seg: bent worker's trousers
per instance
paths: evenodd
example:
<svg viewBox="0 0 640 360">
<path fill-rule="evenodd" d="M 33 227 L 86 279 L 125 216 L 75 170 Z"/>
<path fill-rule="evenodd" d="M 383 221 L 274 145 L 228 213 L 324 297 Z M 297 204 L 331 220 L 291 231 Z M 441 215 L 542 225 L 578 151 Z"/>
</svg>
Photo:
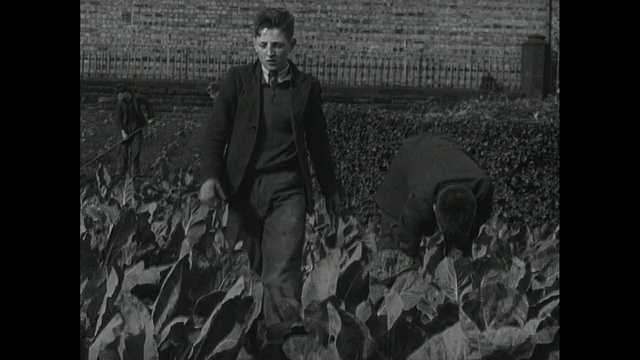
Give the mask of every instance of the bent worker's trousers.
<svg viewBox="0 0 640 360">
<path fill-rule="evenodd" d="M 118 159 L 118 175 L 125 176 L 128 171 L 131 176 L 136 176 L 140 175 L 140 156 L 143 137 L 142 131 L 137 132 L 139 133 L 134 134 L 120 144 L 117 151 Z"/>
</svg>

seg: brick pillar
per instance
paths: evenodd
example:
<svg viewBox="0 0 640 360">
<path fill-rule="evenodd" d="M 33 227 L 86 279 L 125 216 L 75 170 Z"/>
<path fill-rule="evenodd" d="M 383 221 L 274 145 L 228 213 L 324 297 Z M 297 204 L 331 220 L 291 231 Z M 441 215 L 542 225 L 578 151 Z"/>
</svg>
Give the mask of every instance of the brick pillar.
<svg viewBox="0 0 640 360">
<path fill-rule="evenodd" d="M 551 53 L 549 44 L 542 35 L 531 35 L 526 42 L 522 44 L 522 59 L 521 82 L 522 92 L 528 97 L 544 98 L 549 94 L 550 88 Z"/>
</svg>

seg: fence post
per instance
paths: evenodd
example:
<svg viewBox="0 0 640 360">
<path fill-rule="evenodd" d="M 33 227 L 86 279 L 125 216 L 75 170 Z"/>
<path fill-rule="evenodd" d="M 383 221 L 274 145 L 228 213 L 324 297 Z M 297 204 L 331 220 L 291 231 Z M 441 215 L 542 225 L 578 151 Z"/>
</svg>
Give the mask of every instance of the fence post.
<svg viewBox="0 0 640 360">
<path fill-rule="evenodd" d="M 471 71 L 470 76 L 470 85 L 471 89 L 475 89 L 475 87 L 477 83 L 477 71 L 478 65 L 477 60 L 476 58 L 474 62 L 472 58 L 472 60 L 470 66 Z"/>
<path fill-rule="evenodd" d="M 392 76 L 392 80 L 391 84 L 392 86 L 396 86 L 397 85 L 399 80 L 401 80 L 402 74 L 400 70 L 400 65 L 398 56 L 394 56 L 393 59 L 392 72 L 393 72 Z"/>
<path fill-rule="evenodd" d="M 89 52 L 87 58 L 87 76 L 90 77 L 91 77 L 91 68 L 92 62 L 91 60 L 92 56 L 92 52 Z"/>
<path fill-rule="evenodd" d="M 442 88 L 444 83 L 446 82 L 446 72 L 445 64 L 443 58 L 444 57 L 439 56 L 438 59 L 438 68 L 437 66 L 438 72 L 438 88 Z"/>
<path fill-rule="evenodd" d="M 447 82 L 447 87 L 451 89 L 454 85 L 454 64 L 453 60 L 449 55 L 449 59 L 447 61 L 447 75 L 448 79 Z"/>
<path fill-rule="evenodd" d="M 123 58 L 123 72 L 124 78 L 129 78 L 130 68 L 130 63 L 131 51 L 127 46 L 126 53 L 123 57 L 126 56 L 126 66 Z"/>
<path fill-rule="evenodd" d="M 372 85 L 371 82 L 371 58 L 372 57 L 368 56 L 366 58 L 366 79 L 365 81 L 366 85 Z"/>
<path fill-rule="evenodd" d="M 438 64 L 437 59 L 433 54 L 429 59 L 429 67 L 428 67 L 430 74 L 429 80 L 430 84 L 430 87 L 436 88 L 437 86 L 437 77 L 439 73 L 438 71 L 437 73 L 436 65 Z"/>
<path fill-rule="evenodd" d="M 131 66 L 132 64 L 132 70 L 130 76 L 135 79 L 137 77 L 138 73 L 138 59 L 137 61 L 138 55 L 138 51 L 134 50 L 131 50 L 132 54 L 132 61 Z"/>
<path fill-rule="evenodd" d="M 348 76 L 346 85 L 355 85 L 354 81 L 355 77 L 356 69 L 354 68 L 353 59 L 351 56 L 347 56 L 348 62 Z"/>
<path fill-rule="evenodd" d="M 387 58 L 385 62 L 383 62 L 383 74 L 387 73 L 386 74 L 386 79 L 384 75 L 383 76 L 384 80 L 385 78 L 383 85 L 385 86 L 389 86 L 390 84 L 391 61 L 391 58 Z M 385 65 L 386 62 L 386 67 Z"/>
<path fill-rule="evenodd" d="M 222 75 L 222 53 L 219 53 L 217 57 L 217 61 L 218 69 L 217 73 L 218 79 L 221 79 Z"/>
<path fill-rule="evenodd" d="M 308 59 L 308 54 L 306 51 L 303 56 L 304 61 L 303 64 L 303 71 L 308 73 L 309 72 Z"/>
<path fill-rule="evenodd" d="M 322 64 L 321 69 L 322 67 L 322 73 L 321 82 L 325 85 L 327 80 L 326 75 L 326 55 L 323 54 L 322 57 Z"/>
<path fill-rule="evenodd" d="M 430 70 L 431 56 L 430 57 L 426 57 L 423 61 L 424 65 L 424 83 L 425 87 L 432 87 L 431 84 Z"/>
<path fill-rule="evenodd" d="M 357 70 L 354 66 L 354 62 L 352 57 L 348 55 L 349 65 L 349 76 L 348 80 L 347 85 L 355 85 L 357 80 Z"/>
<path fill-rule="evenodd" d="M 458 88 L 463 88 L 464 84 L 464 71 L 462 67 L 463 62 L 461 61 L 459 56 L 458 55 L 455 59 L 456 74 L 456 78 L 455 83 L 456 83 L 455 87 Z"/>
<path fill-rule="evenodd" d="M 340 64 L 340 68 L 341 72 L 340 73 L 340 84 L 342 85 L 346 85 L 347 81 L 346 79 L 347 77 L 347 73 L 345 57 L 342 55 L 340 55 L 340 60 L 339 58 Z"/>
<path fill-rule="evenodd" d="M 436 56 L 435 59 L 436 63 L 434 67 L 435 74 L 436 80 L 433 82 L 436 82 L 437 86 L 435 87 L 440 88 L 442 87 L 444 72 L 444 68 L 443 61 L 441 56 Z"/>
<path fill-rule="evenodd" d="M 441 73 L 442 75 L 440 87 L 442 88 L 446 88 L 447 84 L 447 79 L 448 75 L 447 66 L 448 64 L 446 58 L 445 60 L 445 56 L 442 56 L 441 59 L 441 69 L 442 69 Z"/>
<path fill-rule="evenodd" d="M 213 72 L 211 68 L 210 48 L 210 46 L 207 47 L 206 56 L 206 60 L 207 58 L 206 65 L 206 73 L 207 81 L 211 81 L 211 80 L 213 77 Z"/>
<path fill-rule="evenodd" d="M 177 47 L 174 47 L 171 56 L 171 64 L 172 62 L 171 69 L 171 78 L 172 80 L 176 80 L 176 74 L 177 60 L 178 50 L 177 52 Z"/>
<path fill-rule="evenodd" d="M 394 87 L 397 83 L 397 81 L 399 76 L 401 77 L 402 75 L 399 70 L 398 57 L 393 55 L 390 59 L 390 85 Z"/>
<path fill-rule="evenodd" d="M 81 78 L 85 77 L 84 76 L 84 51 L 85 50 L 81 49 Z"/>
<path fill-rule="evenodd" d="M 380 86 L 384 86 L 386 81 L 385 74 L 386 60 L 385 58 L 381 58 L 380 63 Z"/>
<path fill-rule="evenodd" d="M 417 67 L 416 69 L 417 60 L 413 55 L 411 58 L 411 63 L 409 76 L 410 80 L 411 87 L 417 87 Z"/>
<path fill-rule="evenodd" d="M 186 47 L 185 52 L 186 52 L 185 57 L 185 80 L 189 80 L 190 56 L 190 47 Z"/>
<path fill-rule="evenodd" d="M 93 52 L 89 53 L 89 74 L 94 77 L 96 77 L 96 72 L 98 71 L 96 65 L 96 61 L 98 58 L 98 53 L 97 55 L 96 51 L 91 51 Z M 93 71 L 91 68 L 93 65 Z"/>
<path fill-rule="evenodd" d="M 149 60 L 146 52 L 145 49 L 140 49 L 139 53 L 139 57 L 140 61 L 139 60 L 140 68 L 140 74 L 137 78 L 142 79 L 148 78 L 148 70 Z"/>
<path fill-rule="evenodd" d="M 438 60 L 439 65 L 438 68 L 438 74 L 439 72 L 438 79 L 438 87 L 442 88 L 446 86 L 447 82 L 447 66 L 443 56 L 440 56 Z"/>
<path fill-rule="evenodd" d="M 406 40 L 405 43 L 405 48 L 403 60 L 403 70 L 402 75 L 401 84 L 405 86 L 407 85 L 406 80 L 407 82 L 407 61 L 406 44 Z"/>
<path fill-rule="evenodd" d="M 438 78 L 440 73 L 437 68 L 438 65 L 439 67 L 439 62 L 436 55 L 432 55 L 430 59 L 431 63 L 430 65 L 431 75 L 431 85 L 433 88 L 437 88 L 439 83 L 439 78 Z"/>
<path fill-rule="evenodd" d="M 398 75 L 397 67 L 398 67 L 397 61 L 397 57 L 393 56 L 389 58 L 389 73 L 388 71 L 389 77 L 389 86 L 395 86 L 396 82 L 396 79 Z"/>
<path fill-rule="evenodd" d="M 351 57 L 349 57 L 349 62 L 353 79 L 350 82 L 350 85 L 357 85 L 358 83 L 358 77 L 359 73 L 358 66 L 358 60 L 356 55 L 355 58 Z"/>
<path fill-rule="evenodd" d="M 522 54 L 521 65 L 522 63 L 521 83 L 522 91 L 529 97 L 539 97 L 543 98 L 548 95 L 550 86 L 550 63 L 551 55 L 549 42 L 545 40 L 544 36 L 540 35 L 533 35 L 528 37 L 528 40 L 522 44 Z"/>
<path fill-rule="evenodd" d="M 139 54 L 138 51 L 135 50 L 131 50 L 132 54 L 132 72 L 130 75 L 131 77 L 135 79 L 137 77 L 138 73 L 138 61 L 137 59 Z"/>
<path fill-rule="evenodd" d="M 416 65 L 418 66 L 416 70 L 417 74 L 416 73 L 417 78 L 416 83 L 417 81 L 417 87 L 422 87 L 422 66 L 423 62 L 422 58 L 423 56 L 421 53 L 417 61 L 418 64 Z"/>
<path fill-rule="evenodd" d="M 134 71 L 133 78 L 136 79 L 141 78 L 141 76 L 143 72 L 143 67 L 142 62 L 143 64 L 141 51 L 140 49 L 136 49 L 134 53 Z M 135 81 L 134 79 L 134 83 L 135 85 Z"/>
<path fill-rule="evenodd" d="M 371 86 L 376 86 L 377 76 L 377 60 L 375 57 L 371 57 L 370 60 L 369 83 L 370 81 Z"/>
<path fill-rule="evenodd" d="M 446 64 L 446 76 L 447 78 L 446 83 L 446 87 L 450 89 L 453 85 L 454 72 L 453 67 L 453 62 L 450 56 L 449 55 Z"/>
<path fill-rule="evenodd" d="M 157 50 L 153 52 L 154 58 L 154 72 L 153 70 L 154 75 L 154 79 L 162 79 L 162 59 L 161 50 Z"/>
<path fill-rule="evenodd" d="M 468 86 L 468 77 L 467 79 L 468 71 L 468 61 L 466 57 L 462 62 L 461 69 L 462 76 L 461 77 L 461 83 L 462 83 L 461 87 L 465 90 Z"/>
<path fill-rule="evenodd" d="M 460 62 L 458 58 L 455 58 L 454 62 L 455 66 L 455 74 L 454 87 L 459 88 L 461 85 L 460 76 L 461 78 Z"/>
<path fill-rule="evenodd" d="M 337 85 L 342 85 L 343 83 L 343 60 L 340 55 L 338 55 L 335 60 L 334 67 L 335 65 L 336 76 L 336 80 L 335 80 Z"/>
<path fill-rule="evenodd" d="M 343 71 L 343 84 L 348 86 L 349 84 L 350 86 L 351 68 L 351 58 L 347 56 L 342 57 Z"/>
<path fill-rule="evenodd" d="M 472 83 L 472 69 L 473 63 L 471 58 L 467 58 L 467 62 L 465 68 L 467 73 L 465 77 L 467 79 L 466 82 L 466 87 L 467 89 L 471 89 L 473 88 Z"/>
<path fill-rule="evenodd" d="M 330 61 L 330 75 L 332 82 L 332 83 L 337 85 L 339 81 L 338 78 L 339 73 L 338 72 L 337 59 L 336 57 L 332 57 Z"/>
</svg>

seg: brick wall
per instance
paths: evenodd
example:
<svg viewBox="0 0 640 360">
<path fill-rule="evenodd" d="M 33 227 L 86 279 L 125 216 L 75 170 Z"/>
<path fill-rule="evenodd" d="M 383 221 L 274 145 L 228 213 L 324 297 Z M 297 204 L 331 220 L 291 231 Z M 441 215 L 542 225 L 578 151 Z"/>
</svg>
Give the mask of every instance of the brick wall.
<svg viewBox="0 0 640 360">
<path fill-rule="evenodd" d="M 369 0 L 278 1 L 238 0 L 101 0 L 92 1 L 82 0 L 80 7 L 81 32 L 80 37 L 82 48 L 89 51 L 147 47 L 167 48 L 174 46 L 204 47 L 209 49 L 250 54 L 253 16 L 262 6 L 283 6 L 292 11 L 296 18 L 296 35 L 300 52 L 335 53 L 370 55 L 407 52 L 411 54 L 467 56 L 519 56 L 521 43 L 531 34 L 547 34 L 548 0 Z M 554 23 L 558 25 L 559 0 L 553 0 Z"/>
</svg>

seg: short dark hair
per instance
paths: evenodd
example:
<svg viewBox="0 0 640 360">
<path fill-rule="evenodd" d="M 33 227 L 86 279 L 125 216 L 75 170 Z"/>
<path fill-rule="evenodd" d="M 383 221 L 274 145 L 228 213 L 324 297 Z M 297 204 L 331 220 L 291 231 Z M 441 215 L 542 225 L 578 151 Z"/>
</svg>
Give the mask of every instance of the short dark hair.
<svg viewBox="0 0 640 360">
<path fill-rule="evenodd" d="M 477 207 L 475 197 L 470 189 L 465 186 L 455 184 L 451 184 L 441 189 L 438 193 L 435 208 L 436 218 L 440 229 L 443 235 L 447 249 L 451 249 L 452 244 L 464 253 L 470 255 L 472 239 L 469 238 L 469 231 L 474 221 Z"/>
<path fill-rule="evenodd" d="M 220 85 L 219 84 L 215 82 L 212 82 L 207 86 L 206 91 L 208 93 L 216 93 L 219 91 L 220 87 Z"/>
<path fill-rule="evenodd" d="M 116 94 L 125 93 L 123 92 L 128 92 L 130 91 L 128 86 L 126 84 L 121 82 L 116 85 L 115 90 Z"/>
<path fill-rule="evenodd" d="M 257 13 L 254 23 L 254 37 L 259 36 L 263 28 L 272 29 L 278 29 L 282 30 L 289 41 L 293 38 L 294 32 L 294 17 L 288 10 L 279 8 L 266 8 Z"/>
</svg>

